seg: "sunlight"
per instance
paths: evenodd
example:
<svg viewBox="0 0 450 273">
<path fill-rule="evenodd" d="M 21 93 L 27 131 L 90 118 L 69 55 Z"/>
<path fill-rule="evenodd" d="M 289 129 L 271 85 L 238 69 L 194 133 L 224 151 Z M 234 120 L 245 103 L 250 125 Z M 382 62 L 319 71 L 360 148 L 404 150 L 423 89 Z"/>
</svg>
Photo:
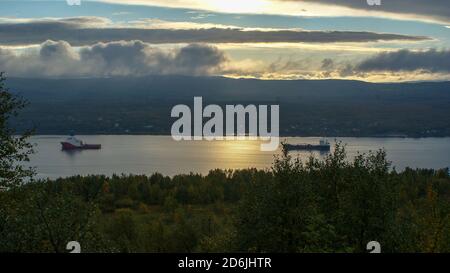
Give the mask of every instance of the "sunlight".
<svg viewBox="0 0 450 273">
<path fill-rule="evenodd" d="M 229 0 L 225 1 L 219 0 L 212 0 L 207 2 L 207 6 L 213 10 L 218 10 L 223 12 L 234 13 L 261 13 L 267 10 L 267 8 L 270 4 L 270 2 L 266 0 Z"/>
<path fill-rule="evenodd" d="M 300 15 L 305 16 L 338 16 L 336 15 L 347 16 L 355 11 L 347 7 L 331 5 L 325 5 L 318 3 L 311 2 L 287 1 L 261 0 L 173 0 L 169 1 L 165 0 L 97 0 L 99 1 L 112 3 L 144 5 L 164 7 L 175 8 L 184 8 L 215 12 L 245 14 L 266 14 L 285 15 L 296 16 Z M 360 15 L 370 13 L 366 11 L 358 11 Z"/>
<path fill-rule="evenodd" d="M 237 151 L 250 150 L 258 152 L 260 151 L 260 141 L 242 140 L 238 140 L 226 139 L 225 141 L 221 141 L 222 148 L 228 151 Z"/>
</svg>

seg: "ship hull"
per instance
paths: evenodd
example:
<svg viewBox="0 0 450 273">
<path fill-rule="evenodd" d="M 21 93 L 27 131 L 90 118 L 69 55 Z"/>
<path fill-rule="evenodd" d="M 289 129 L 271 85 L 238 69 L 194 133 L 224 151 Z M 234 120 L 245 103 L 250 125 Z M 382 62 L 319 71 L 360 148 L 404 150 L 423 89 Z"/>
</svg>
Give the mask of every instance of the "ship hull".
<svg viewBox="0 0 450 273">
<path fill-rule="evenodd" d="M 305 150 L 308 151 L 329 151 L 331 150 L 331 146 L 329 145 L 317 145 L 305 144 L 295 145 L 287 144 L 284 146 L 286 150 L 291 151 Z"/>
<path fill-rule="evenodd" d="M 99 144 L 84 144 L 80 146 L 77 146 L 67 142 L 61 142 L 62 148 L 62 150 L 97 150 L 101 149 L 101 145 Z"/>
</svg>

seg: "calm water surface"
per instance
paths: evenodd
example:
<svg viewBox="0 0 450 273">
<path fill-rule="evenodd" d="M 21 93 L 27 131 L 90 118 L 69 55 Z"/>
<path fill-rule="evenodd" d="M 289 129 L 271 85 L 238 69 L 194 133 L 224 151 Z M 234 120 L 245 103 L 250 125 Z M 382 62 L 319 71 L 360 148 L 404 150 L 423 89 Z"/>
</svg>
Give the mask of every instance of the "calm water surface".
<svg viewBox="0 0 450 273">
<path fill-rule="evenodd" d="M 40 178 L 50 178 L 65 177 L 75 175 L 102 174 L 106 175 L 119 174 L 150 174 L 157 172 L 167 175 L 173 175 L 192 172 L 206 174 L 212 169 L 240 169 L 252 167 L 263 169 L 271 167 L 275 153 L 260 152 L 260 141 L 224 141 L 176 142 L 169 136 L 77 136 L 87 143 L 102 144 L 102 150 L 90 150 L 71 152 L 61 151 L 59 142 L 65 139 L 65 136 L 37 136 L 32 138 L 32 142 L 36 144 L 36 154 L 31 157 L 31 165 L 36 167 Z M 450 166 L 450 138 L 425 138 L 419 139 L 397 138 L 336 138 L 346 144 L 349 157 L 354 157 L 358 152 L 366 152 L 385 148 L 388 154 L 388 158 L 398 170 L 408 167 L 417 168 L 445 168 Z M 318 143 L 319 138 L 311 137 L 285 138 L 290 143 Z M 306 159 L 312 153 L 300 152 L 299 157 Z M 313 153 L 319 158 L 325 154 Z"/>
</svg>

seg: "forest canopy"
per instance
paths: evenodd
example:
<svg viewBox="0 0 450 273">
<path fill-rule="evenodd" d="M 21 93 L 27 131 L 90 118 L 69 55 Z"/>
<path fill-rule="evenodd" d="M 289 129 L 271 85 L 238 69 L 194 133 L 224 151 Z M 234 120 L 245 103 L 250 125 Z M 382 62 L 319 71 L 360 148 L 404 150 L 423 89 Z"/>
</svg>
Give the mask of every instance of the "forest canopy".
<svg viewBox="0 0 450 273">
<path fill-rule="evenodd" d="M 158 174 L 147 176 L 138 175 L 74 177 L 28 183 L 17 190 L 0 192 L 0 252 L 65 252 L 67 241 L 80 241 L 83 252 L 278 252 L 286 253 L 347 252 L 366 252 L 367 243 L 374 240 L 380 242 L 383 252 L 450 252 L 450 178 L 447 170 L 417 170 L 407 169 L 402 172 L 391 171 L 384 151 L 361 155 L 352 160 L 346 158 L 345 147 L 338 143 L 332 154 L 321 160 L 312 157 L 305 163 L 287 154 L 275 159 L 271 170 L 214 170 L 205 176 L 192 174 L 169 177 Z"/>
</svg>

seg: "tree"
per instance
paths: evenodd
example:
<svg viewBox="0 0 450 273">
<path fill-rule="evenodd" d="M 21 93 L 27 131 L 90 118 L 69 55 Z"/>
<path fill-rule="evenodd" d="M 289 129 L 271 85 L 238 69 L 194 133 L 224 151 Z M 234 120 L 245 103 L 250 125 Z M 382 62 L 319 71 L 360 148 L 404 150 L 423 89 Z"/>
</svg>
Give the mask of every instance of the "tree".
<svg viewBox="0 0 450 273">
<path fill-rule="evenodd" d="M 282 156 L 275 160 L 271 176 L 253 180 L 249 184 L 237 209 L 236 215 L 237 247 L 239 251 L 264 252 L 365 252 L 367 243 L 375 239 L 381 242 L 388 251 L 392 249 L 388 242 L 394 238 L 391 231 L 398 208 L 396 196 L 398 190 L 397 183 L 389 172 L 389 164 L 384 151 L 359 155 L 351 162 L 346 158 L 345 146 L 337 143 L 333 152 L 320 161 L 312 157 L 306 163 L 302 163 L 298 158 L 294 158 L 285 151 Z M 444 222 L 440 223 L 439 230 L 443 230 Z"/>
<path fill-rule="evenodd" d="M 11 125 L 11 121 L 18 116 L 19 111 L 26 106 L 26 102 L 21 98 L 12 94 L 5 86 L 5 79 L 4 74 L 0 72 L 0 216 L 0 252 L 64 252 L 67 242 L 74 240 L 82 242 L 84 248 L 89 250 L 94 240 L 91 225 L 94 219 L 93 215 L 96 211 L 89 201 L 76 196 L 67 190 L 54 194 L 41 182 L 37 184 L 32 184 L 34 169 L 24 167 L 23 163 L 29 161 L 29 156 L 34 152 L 32 144 L 28 142 L 33 131 L 27 131 L 20 135 Z"/>
<path fill-rule="evenodd" d="M 50 182 L 39 181 L 21 186 L 12 191 L 2 193 L 5 202 L 0 205 L 0 252 L 49 252 L 60 253 L 67 252 L 66 246 L 69 241 L 76 241 L 81 244 L 82 252 L 101 251 L 110 251 L 108 247 L 104 246 L 102 235 L 98 233 L 96 227 L 99 210 L 93 202 L 87 201 L 65 187 L 58 188 Z"/>
<path fill-rule="evenodd" d="M 0 73 L 0 188 L 10 188 L 20 185 L 26 178 L 31 179 L 34 174 L 34 169 L 23 167 L 20 163 L 29 161 L 29 155 L 33 153 L 33 146 L 27 141 L 32 134 L 32 131 L 26 131 L 20 137 L 18 134 L 10 125 L 11 119 L 17 117 L 19 112 L 27 103 L 21 98 L 10 93 L 6 87 L 4 73 Z"/>
</svg>

